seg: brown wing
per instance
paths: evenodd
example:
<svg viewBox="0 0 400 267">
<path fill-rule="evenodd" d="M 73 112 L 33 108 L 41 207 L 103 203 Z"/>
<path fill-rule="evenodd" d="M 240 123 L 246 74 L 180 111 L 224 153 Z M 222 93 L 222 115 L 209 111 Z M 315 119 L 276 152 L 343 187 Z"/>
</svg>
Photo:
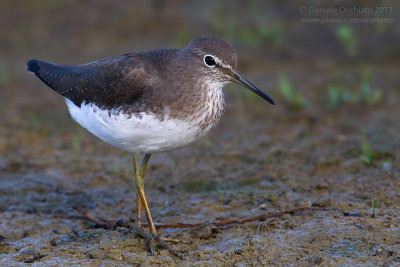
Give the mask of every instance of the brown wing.
<svg viewBox="0 0 400 267">
<path fill-rule="evenodd" d="M 39 60 L 31 60 L 27 63 L 29 71 L 33 73 L 37 76 L 46 84 L 60 94 L 72 101 L 75 105 L 80 106 L 82 102 L 90 103 L 94 103 L 102 108 L 116 108 L 126 104 L 131 105 L 138 101 L 144 93 L 150 82 L 154 80 L 156 72 L 149 76 L 145 63 L 132 54 L 128 54 L 121 56 L 102 60 L 82 65 L 73 66 L 65 65 L 61 65 Z M 151 75 L 152 79 L 148 79 Z"/>
</svg>

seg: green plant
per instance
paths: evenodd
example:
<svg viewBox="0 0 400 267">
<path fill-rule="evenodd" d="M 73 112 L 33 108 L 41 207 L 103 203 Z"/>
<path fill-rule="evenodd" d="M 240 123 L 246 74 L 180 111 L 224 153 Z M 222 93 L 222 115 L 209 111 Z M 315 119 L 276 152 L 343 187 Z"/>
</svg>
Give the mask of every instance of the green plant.
<svg viewBox="0 0 400 267">
<path fill-rule="evenodd" d="M 372 212 L 371 217 L 375 217 L 375 199 L 372 195 L 371 198 L 371 206 Z"/>
<path fill-rule="evenodd" d="M 340 92 L 336 85 L 330 85 L 328 88 L 328 102 L 327 104 L 329 109 L 333 109 L 337 107 L 341 103 L 342 99 L 341 93 Z"/>
<path fill-rule="evenodd" d="M 358 50 L 358 39 L 355 33 L 351 27 L 347 25 L 341 25 L 336 28 L 336 36 L 341 43 L 344 47 L 348 56 L 355 56 Z"/>
<path fill-rule="evenodd" d="M 122 165 L 125 161 L 127 157 L 127 154 L 125 154 L 119 158 L 118 161 L 115 162 L 111 169 L 111 172 L 114 173 L 118 172 L 118 171 Z"/>
<path fill-rule="evenodd" d="M 242 237 L 243 235 L 243 229 L 239 226 L 237 226 L 236 229 L 236 233 L 238 238 Z"/>
<path fill-rule="evenodd" d="M 79 127 L 75 132 L 75 133 L 72 139 L 71 143 L 72 151 L 73 149 L 74 153 L 78 153 L 79 152 L 81 148 L 81 144 L 83 136 L 83 132 L 84 132 L 83 128 Z"/>
<path fill-rule="evenodd" d="M 36 114 L 31 113 L 31 114 L 28 115 L 28 120 L 30 125 L 33 129 L 35 132 L 40 133 L 44 133 L 45 131 L 45 124 L 43 119 L 44 118 Z"/>
<path fill-rule="evenodd" d="M 382 91 L 378 88 L 374 88 L 371 84 L 371 69 L 365 66 L 362 66 L 360 71 L 360 82 L 358 86 L 353 86 L 346 79 L 344 73 L 340 73 L 336 79 L 334 83 L 328 86 L 328 93 L 326 103 L 326 107 L 331 110 L 335 109 L 342 104 L 347 104 L 356 105 L 360 104 L 373 105 L 377 103 L 381 100 L 383 95 Z M 354 91 L 350 89 L 354 87 Z"/>
<path fill-rule="evenodd" d="M 359 101 L 365 102 L 366 103 L 370 105 L 374 104 L 379 101 L 382 97 L 382 92 L 380 89 L 376 88 L 372 88 L 371 83 L 371 70 L 368 66 L 363 66 L 361 69 L 361 79 L 360 88 Z"/>
<path fill-rule="evenodd" d="M 214 144 L 211 139 L 206 136 L 207 137 L 203 138 L 203 145 L 207 148 L 209 149 L 213 147 L 214 145 Z"/>
<path fill-rule="evenodd" d="M 220 203 L 223 199 L 223 192 L 219 186 L 216 186 L 217 196 L 219 202 L 220 200 Z"/>
<path fill-rule="evenodd" d="M 279 91 L 282 96 L 285 103 L 297 109 L 303 108 L 304 107 L 308 105 L 308 104 L 304 98 L 299 93 L 294 90 L 292 85 L 288 78 L 287 78 L 285 74 L 281 73 L 278 76 L 278 85 Z"/>
<path fill-rule="evenodd" d="M 374 156 L 372 151 L 370 147 L 370 143 L 366 136 L 365 129 L 364 129 L 362 133 L 361 144 L 361 152 L 359 156 L 363 161 L 363 162 L 369 165 L 373 163 L 374 159 Z"/>
</svg>

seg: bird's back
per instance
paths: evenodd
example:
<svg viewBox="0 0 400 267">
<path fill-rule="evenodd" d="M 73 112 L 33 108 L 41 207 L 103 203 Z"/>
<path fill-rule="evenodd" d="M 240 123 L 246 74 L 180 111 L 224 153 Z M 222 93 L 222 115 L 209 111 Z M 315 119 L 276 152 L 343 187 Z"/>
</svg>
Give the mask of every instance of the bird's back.
<svg viewBox="0 0 400 267">
<path fill-rule="evenodd" d="M 165 49 L 160 50 L 127 54 L 120 56 L 101 60 L 81 65 L 60 65 L 40 60 L 30 60 L 28 63 L 28 70 L 36 75 L 46 84 L 60 94 L 71 101 L 79 108 L 83 102 L 88 103 L 92 103 L 100 108 L 107 109 L 125 109 L 129 106 L 131 113 L 134 105 L 143 106 L 149 96 L 155 93 L 154 90 L 160 90 L 159 84 L 161 83 L 159 72 L 167 62 L 180 51 L 176 49 Z"/>
</svg>

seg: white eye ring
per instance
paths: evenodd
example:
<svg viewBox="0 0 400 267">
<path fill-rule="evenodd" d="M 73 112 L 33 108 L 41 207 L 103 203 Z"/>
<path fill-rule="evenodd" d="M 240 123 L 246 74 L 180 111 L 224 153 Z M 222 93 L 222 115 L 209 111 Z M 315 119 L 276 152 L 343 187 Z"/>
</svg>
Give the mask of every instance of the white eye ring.
<svg viewBox="0 0 400 267">
<path fill-rule="evenodd" d="M 209 55 L 205 55 L 203 59 L 204 62 L 206 66 L 211 67 L 215 67 L 217 63 L 216 62 L 215 58 L 213 56 Z"/>
</svg>

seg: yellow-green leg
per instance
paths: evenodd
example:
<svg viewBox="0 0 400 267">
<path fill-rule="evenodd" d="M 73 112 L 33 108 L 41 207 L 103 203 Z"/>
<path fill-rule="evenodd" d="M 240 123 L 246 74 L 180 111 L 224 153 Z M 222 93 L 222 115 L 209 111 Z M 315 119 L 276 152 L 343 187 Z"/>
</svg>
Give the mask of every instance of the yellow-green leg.
<svg viewBox="0 0 400 267">
<path fill-rule="evenodd" d="M 151 154 L 146 154 L 140 163 L 138 163 L 138 154 L 133 152 L 133 159 L 135 179 L 135 184 L 137 192 L 137 202 L 136 200 L 137 208 L 137 218 L 136 227 L 140 228 L 141 224 L 141 216 L 142 204 L 144 209 L 147 219 L 151 234 L 156 234 L 156 229 L 153 222 L 150 210 L 147 203 L 144 190 L 144 175 L 147 164 L 150 158 Z"/>
<path fill-rule="evenodd" d="M 135 180 L 135 184 L 137 192 L 137 197 L 136 201 L 137 209 L 137 214 L 136 229 L 134 229 L 135 235 L 145 239 L 149 253 L 154 256 L 154 251 L 152 243 L 154 239 L 162 246 L 166 248 L 170 253 L 183 260 L 184 255 L 178 252 L 171 247 L 167 244 L 165 239 L 157 235 L 157 232 L 153 222 L 152 218 L 145 195 L 144 190 L 144 175 L 147 164 L 150 158 L 151 154 L 146 154 L 140 163 L 138 163 L 138 154 L 133 152 L 133 160 Z M 145 232 L 141 227 L 141 217 L 142 205 L 145 212 L 150 230 L 150 234 Z"/>
<path fill-rule="evenodd" d="M 141 206 L 141 201 L 138 193 L 137 191 L 136 198 L 136 209 L 137 207 L 136 211 L 137 215 L 136 224 L 136 228 L 140 228 L 141 226 L 141 211 L 142 213 Z"/>
</svg>

